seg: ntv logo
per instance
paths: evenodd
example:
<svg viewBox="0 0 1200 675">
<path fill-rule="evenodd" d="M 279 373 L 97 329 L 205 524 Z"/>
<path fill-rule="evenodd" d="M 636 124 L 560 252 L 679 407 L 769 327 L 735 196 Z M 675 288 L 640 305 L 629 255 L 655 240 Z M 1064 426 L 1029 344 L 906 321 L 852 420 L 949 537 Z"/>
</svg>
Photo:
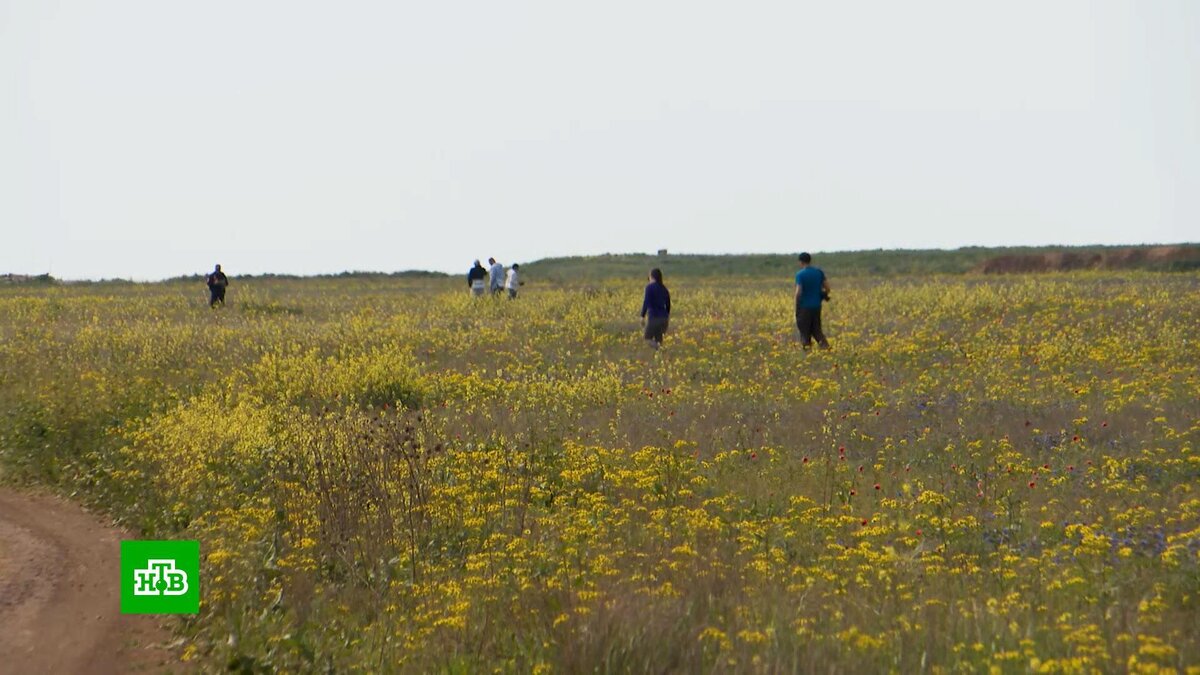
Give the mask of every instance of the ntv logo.
<svg viewBox="0 0 1200 675">
<path fill-rule="evenodd" d="M 128 614 L 197 614 L 199 610 L 202 580 L 200 573 L 200 549 L 198 541 L 147 541 L 127 540 L 121 542 L 121 612 Z"/>
<path fill-rule="evenodd" d="M 188 590 L 188 578 L 186 572 L 176 568 L 176 561 L 172 559 L 149 560 L 145 569 L 134 569 L 134 585 L 133 594 L 140 596 L 155 596 L 159 595 L 174 596 L 185 595 Z"/>
</svg>

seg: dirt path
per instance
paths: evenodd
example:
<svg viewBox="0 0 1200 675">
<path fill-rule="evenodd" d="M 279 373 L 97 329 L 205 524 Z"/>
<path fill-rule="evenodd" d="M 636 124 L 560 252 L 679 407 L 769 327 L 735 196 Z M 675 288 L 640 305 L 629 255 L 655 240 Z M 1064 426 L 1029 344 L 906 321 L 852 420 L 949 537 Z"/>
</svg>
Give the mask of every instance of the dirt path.
<svg viewBox="0 0 1200 675">
<path fill-rule="evenodd" d="M 0 488 L 0 671 L 16 673 L 107 673 L 179 671 L 179 661 L 164 647 L 171 636 L 156 617 L 119 614 L 119 540 L 128 536 L 70 502 L 48 495 Z"/>
</svg>

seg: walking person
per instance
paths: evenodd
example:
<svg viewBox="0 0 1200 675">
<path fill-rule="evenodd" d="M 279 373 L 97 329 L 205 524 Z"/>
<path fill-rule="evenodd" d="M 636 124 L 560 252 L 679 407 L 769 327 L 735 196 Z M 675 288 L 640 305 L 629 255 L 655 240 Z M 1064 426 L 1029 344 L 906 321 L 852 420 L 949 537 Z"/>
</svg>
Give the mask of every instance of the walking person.
<svg viewBox="0 0 1200 675">
<path fill-rule="evenodd" d="M 487 271 L 481 264 L 479 260 L 475 260 L 473 267 L 467 272 L 467 284 L 473 297 L 480 297 L 484 295 L 486 289 L 486 285 L 485 281 L 488 275 Z"/>
<path fill-rule="evenodd" d="M 496 258 L 489 258 L 490 291 L 495 297 L 504 290 L 504 278 L 505 274 L 504 265 L 496 261 Z"/>
<path fill-rule="evenodd" d="M 220 264 L 216 264 L 213 272 L 208 275 L 206 279 L 206 283 L 210 293 L 210 308 L 215 308 L 218 303 L 223 307 L 225 304 L 225 295 L 226 289 L 229 283 L 226 275 L 222 272 Z"/>
<path fill-rule="evenodd" d="M 505 281 L 505 287 L 508 293 L 508 298 L 511 300 L 516 298 L 518 293 L 518 287 L 523 283 L 519 281 L 519 264 L 514 263 L 508 271 Z"/>
<path fill-rule="evenodd" d="M 799 330 L 803 349 L 810 350 L 814 338 L 822 349 L 831 348 L 821 328 L 821 312 L 822 302 L 828 299 L 829 286 L 824 272 L 811 264 L 812 258 L 809 253 L 805 252 L 798 255 L 800 268 L 795 277 L 795 301 L 796 323 Z"/>
<path fill-rule="evenodd" d="M 641 317 L 645 328 L 644 337 L 653 348 L 657 350 L 662 344 L 664 335 L 667 330 L 671 306 L 670 294 L 663 282 L 663 276 L 660 268 L 653 268 L 649 274 L 649 283 L 645 288 Z"/>
</svg>

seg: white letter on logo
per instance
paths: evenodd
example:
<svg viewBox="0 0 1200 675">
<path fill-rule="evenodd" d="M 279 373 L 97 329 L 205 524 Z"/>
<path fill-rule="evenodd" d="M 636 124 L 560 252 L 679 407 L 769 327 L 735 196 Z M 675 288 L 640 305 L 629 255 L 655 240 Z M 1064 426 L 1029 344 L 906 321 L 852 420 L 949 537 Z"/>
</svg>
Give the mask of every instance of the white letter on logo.
<svg viewBox="0 0 1200 675">
<path fill-rule="evenodd" d="M 147 568 L 134 570 L 134 595 L 166 595 L 170 596 L 186 594 L 188 589 L 187 574 L 183 571 L 175 568 L 175 560 L 167 559 L 152 559 L 147 562 Z"/>
</svg>

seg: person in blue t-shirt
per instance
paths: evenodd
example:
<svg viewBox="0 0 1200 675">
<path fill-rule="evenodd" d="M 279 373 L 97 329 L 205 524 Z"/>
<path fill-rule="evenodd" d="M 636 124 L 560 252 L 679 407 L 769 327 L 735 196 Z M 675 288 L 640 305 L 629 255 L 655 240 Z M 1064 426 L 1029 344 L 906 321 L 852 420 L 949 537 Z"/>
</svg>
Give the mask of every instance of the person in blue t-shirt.
<svg viewBox="0 0 1200 675">
<path fill-rule="evenodd" d="M 830 346 L 821 328 L 821 302 L 828 299 L 829 286 L 823 270 L 811 265 L 812 257 L 807 252 L 799 254 L 800 269 L 795 276 L 796 323 L 799 330 L 804 350 L 810 350 L 814 337 L 821 348 L 828 349 Z"/>
</svg>

